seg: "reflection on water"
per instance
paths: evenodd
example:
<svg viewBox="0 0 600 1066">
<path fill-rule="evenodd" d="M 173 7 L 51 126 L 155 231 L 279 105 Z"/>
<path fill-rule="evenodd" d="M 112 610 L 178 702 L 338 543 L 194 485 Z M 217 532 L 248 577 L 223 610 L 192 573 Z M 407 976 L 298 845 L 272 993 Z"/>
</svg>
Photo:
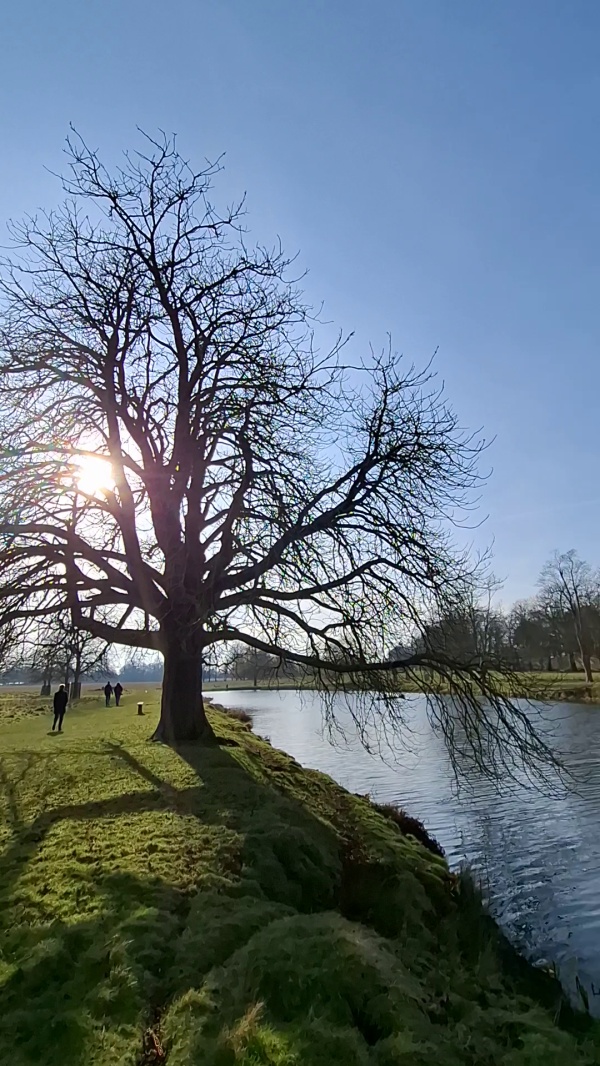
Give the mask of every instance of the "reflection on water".
<svg viewBox="0 0 600 1066">
<path fill-rule="evenodd" d="M 411 726 L 410 742 L 404 751 L 383 750 L 382 757 L 368 754 L 353 733 L 343 701 L 339 704 L 340 719 L 347 728 L 346 740 L 331 744 L 323 731 L 319 696 L 313 692 L 231 690 L 212 693 L 215 702 L 251 711 L 255 730 L 304 764 L 326 772 L 351 791 L 370 794 L 375 800 L 396 803 L 422 820 L 444 848 L 451 866 L 467 861 L 481 879 L 494 915 L 520 949 L 540 962 L 555 962 L 566 988 L 573 989 L 576 974 L 589 993 L 591 1011 L 600 1016 L 600 999 L 594 995 L 600 987 L 600 709 L 572 704 L 556 705 L 548 710 L 554 735 L 577 782 L 577 791 L 551 797 L 517 787 L 499 794 L 487 780 L 471 778 L 469 790 L 457 792 L 444 744 L 427 726 L 424 700 L 418 696 L 407 700 Z"/>
</svg>

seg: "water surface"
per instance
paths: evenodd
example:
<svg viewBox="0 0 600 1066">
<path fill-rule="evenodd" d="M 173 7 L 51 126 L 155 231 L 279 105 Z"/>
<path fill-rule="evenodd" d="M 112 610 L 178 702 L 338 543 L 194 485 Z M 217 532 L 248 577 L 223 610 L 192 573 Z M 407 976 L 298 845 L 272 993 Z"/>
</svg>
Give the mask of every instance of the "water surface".
<svg viewBox="0 0 600 1066">
<path fill-rule="evenodd" d="M 539 963 L 554 962 L 566 988 L 573 991 L 576 975 L 588 991 L 591 1011 L 600 1017 L 600 708 L 573 704 L 554 704 L 547 712 L 567 765 L 577 779 L 577 791 L 551 796 L 520 788 L 498 792 L 482 777 L 471 777 L 469 789 L 458 791 L 442 740 L 431 732 L 426 720 L 424 699 L 414 696 L 407 702 L 411 723 L 410 741 L 399 751 L 383 747 L 382 756 L 367 753 L 352 730 L 349 716 L 342 699 L 337 709 L 347 737 L 332 744 L 323 730 L 321 701 L 315 692 L 232 690 L 211 693 L 216 703 L 248 710 L 253 716 L 255 731 L 305 765 L 325 772 L 351 791 L 370 795 L 379 802 L 394 802 L 421 820 L 445 849 L 451 867 L 467 861 L 481 879 L 493 914 L 520 950 Z"/>
</svg>

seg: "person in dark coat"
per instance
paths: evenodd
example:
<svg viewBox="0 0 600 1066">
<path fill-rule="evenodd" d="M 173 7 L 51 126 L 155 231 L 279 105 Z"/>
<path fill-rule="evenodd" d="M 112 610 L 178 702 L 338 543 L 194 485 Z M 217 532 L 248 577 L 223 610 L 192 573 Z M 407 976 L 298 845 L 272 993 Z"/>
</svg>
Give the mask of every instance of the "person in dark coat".
<svg viewBox="0 0 600 1066">
<path fill-rule="evenodd" d="M 123 691 L 123 687 L 118 681 L 114 688 L 115 700 L 116 706 L 119 706 L 121 697 Z"/>
<path fill-rule="evenodd" d="M 106 707 L 110 707 L 110 700 L 113 690 L 112 685 L 108 681 L 104 688 L 104 691 L 106 703 Z"/>
<path fill-rule="evenodd" d="M 58 723 L 58 733 L 62 732 L 62 725 L 68 701 L 68 694 L 64 685 L 60 685 L 59 689 L 54 695 L 53 703 L 54 717 L 52 728 L 53 733 Z"/>
</svg>

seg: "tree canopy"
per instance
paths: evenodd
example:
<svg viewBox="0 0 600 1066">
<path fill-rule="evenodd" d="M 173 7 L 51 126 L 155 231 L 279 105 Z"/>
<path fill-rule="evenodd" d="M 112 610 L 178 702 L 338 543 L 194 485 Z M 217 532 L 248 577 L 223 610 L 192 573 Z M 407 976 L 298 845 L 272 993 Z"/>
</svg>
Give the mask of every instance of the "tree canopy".
<svg viewBox="0 0 600 1066">
<path fill-rule="evenodd" d="M 432 377 L 397 358 L 391 349 L 346 363 L 343 343 L 324 353 L 317 346 L 315 320 L 281 248 L 249 247 L 243 227 L 243 202 L 221 212 L 212 204 L 211 187 L 219 166 L 191 169 L 170 137 L 146 138 L 141 153 L 126 155 L 123 166 L 110 172 L 75 134 L 68 143 L 69 170 L 63 180 L 65 200 L 57 210 L 12 226 L 16 248 L 3 265 L 0 337 L 0 428 L 2 434 L 0 620 L 7 624 L 69 610 L 76 626 L 108 642 L 161 651 L 165 668 L 159 738 L 176 743 L 210 736 L 202 705 L 201 662 L 217 644 L 240 644 L 311 673 L 323 692 L 353 689 L 361 715 L 382 714 L 391 725 L 404 721 L 397 673 L 427 668 L 444 677 L 456 700 L 437 704 L 434 719 L 459 721 L 467 754 L 489 772 L 505 764 L 505 753 L 539 766 L 550 753 L 489 666 L 426 638 L 433 624 L 471 596 L 477 576 L 467 556 L 454 548 L 450 525 L 477 485 L 481 441 L 464 433 Z M 408 643 L 412 651 L 390 659 L 388 650 Z"/>
</svg>

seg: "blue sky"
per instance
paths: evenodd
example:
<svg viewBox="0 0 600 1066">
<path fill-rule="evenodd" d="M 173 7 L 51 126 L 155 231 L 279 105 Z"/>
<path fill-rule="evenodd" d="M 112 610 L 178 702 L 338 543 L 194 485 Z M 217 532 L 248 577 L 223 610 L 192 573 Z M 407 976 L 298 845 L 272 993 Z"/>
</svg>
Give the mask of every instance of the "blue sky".
<svg viewBox="0 0 600 1066">
<path fill-rule="evenodd" d="M 306 291 L 336 325 L 356 333 L 356 350 L 383 346 L 390 331 L 395 348 L 423 364 L 438 346 L 437 369 L 463 422 L 495 439 L 487 455 L 494 472 L 483 494 L 481 514 L 489 519 L 473 536 L 477 547 L 494 540 L 494 570 L 506 580 L 504 601 L 532 594 L 540 567 L 553 548 L 573 548 L 600 564 L 600 493 L 597 438 L 600 322 L 600 63 L 600 6 L 588 0 L 370 0 L 169 0 L 56 0 L 5 1 L 0 14 L 0 88 L 1 92 L 0 221 L 55 202 L 59 190 L 46 168 L 57 169 L 69 121 L 110 161 L 135 140 L 135 126 L 178 132 L 181 149 L 195 160 L 227 153 L 220 191 L 226 199 L 246 190 L 252 234 L 267 242 L 277 233 L 310 271 Z"/>
</svg>

